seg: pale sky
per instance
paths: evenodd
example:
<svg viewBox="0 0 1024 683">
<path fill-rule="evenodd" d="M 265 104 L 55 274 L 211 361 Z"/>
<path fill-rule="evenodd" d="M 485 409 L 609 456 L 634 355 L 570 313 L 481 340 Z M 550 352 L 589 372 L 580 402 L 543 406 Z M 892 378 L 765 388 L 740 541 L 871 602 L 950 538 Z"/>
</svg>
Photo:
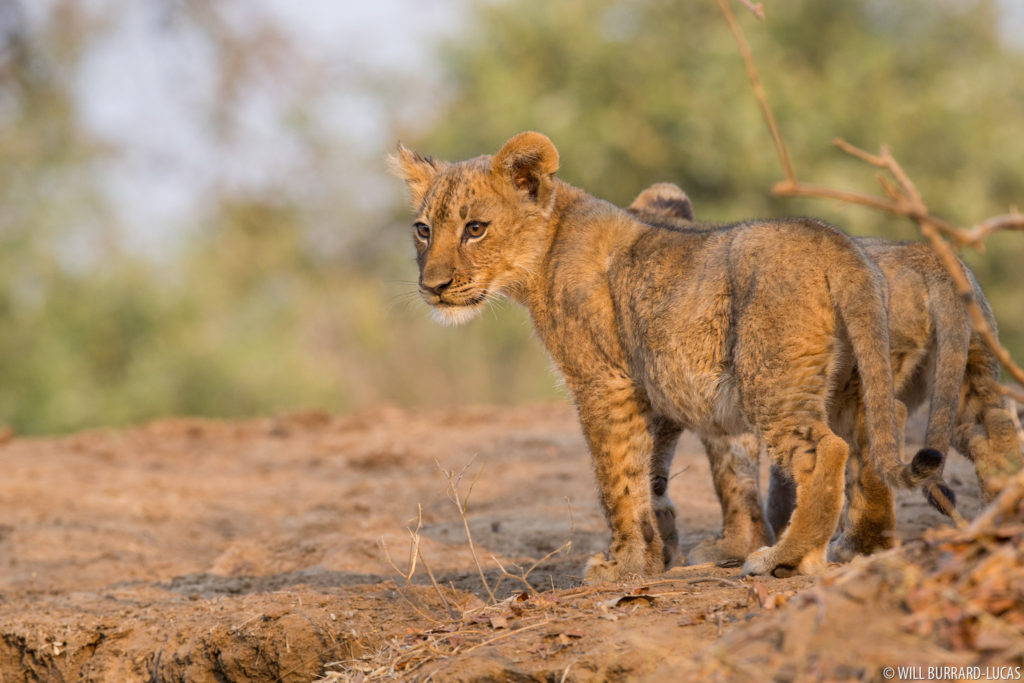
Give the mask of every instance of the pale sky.
<svg viewBox="0 0 1024 683">
<path fill-rule="evenodd" d="M 188 224 L 212 187 L 259 191 L 285 186 L 310 174 L 310 149 L 294 134 L 294 101 L 315 100 L 311 125 L 326 133 L 341 155 L 380 157 L 394 142 L 393 119 L 403 113 L 383 110 L 386 104 L 369 94 L 363 85 L 408 85 L 408 102 L 427 105 L 439 85 L 431 61 L 436 39 L 459 29 L 462 0 L 343 2 L 336 0 L 224 0 L 217 5 L 234 33 L 255 36 L 264 24 L 280 32 L 290 45 L 284 66 L 240 90 L 230 129 L 217 136 L 209 124 L 218 86 L 211 46 L 195 26 L 166 11 L 170 3 L 129 0 L 88 0 L 82 4 L 106 22 L 105 32 L 89 47 L 77 79 L 77 103 L 82 125 L 97 138 L 111 142 L 122 151 L 100 167 L 115 202 L 129 243 L 149 251 L 162 249 L 183 224 Z M 354 194 L 353 201 L 368 204 L 387 200 L 370 178 L 358 178 L 367 188 Z M 29 12 L 37 22 L 53 2 L 42 2 Z"/>
</svg>

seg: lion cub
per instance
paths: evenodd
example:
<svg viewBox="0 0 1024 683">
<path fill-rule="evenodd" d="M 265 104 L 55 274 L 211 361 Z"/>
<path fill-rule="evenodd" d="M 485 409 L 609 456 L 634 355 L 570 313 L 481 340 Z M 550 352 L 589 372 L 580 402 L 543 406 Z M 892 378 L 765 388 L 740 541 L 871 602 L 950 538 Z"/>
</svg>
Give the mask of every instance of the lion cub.
<svg viewBox="0 0 1024 683">
<path fill-rule="evenodd" d="M 994 482 L 1024 467 L 1024 455 L 998 388 L 999 365 L 977 334 L 972 333 L 967 310 L 943 264 L 928 244 L 896 242 L 875 238 L 858 238 L 854 240 L 880 268 L 890 287 L 889 317 L 891 354 L 899 413 L 929 402 L 929 415 L 925 445 L 945 454 L 951 444 L 974 463 L 984 503 L 993 498 Z M 758 444 L 751 434 L 742 441 L 734 439 L 704 440 L 723 514 L 722 538 L 701 543 L 691 554 L 691 561 L 735 562 L 785 527 L 794 504 L 791 481 L 773 467 L 767 515 L 772 528 L 766 528 L 760 507 L 756 462 Z M 848 515 L 843 533 L 832 547 L 834 560 L 891 546 L 895 518 L 891 492 L 869 464 L 851 457 L 848 487 Z M 647 223 L 671 229 L 694 229 L 692 204 L 684 191 L 671 183 L 659 183 L 641 192 L 627 210 Z M 858 449 L 867 448 L 861 421 L 857 419 L 857 382 L 852 382 L 837 393 L 835 404 L 847 407 L 836 412 L 841 433 L 853 436 Z M 965 264 L 960 264 L 974 285 L 974 295 L 994 329 L 996 325 L 984 295 Z"/>
<path fill-rule="evenodd" d="M 660 442 L 682 427 L 712 437 L 756 431 L 776 464 L 795 480 L 796 504 L 789 526 L 776 545 L 752 553 L 745 566 L 751 573 L 770 573 L 779 568 L 813 574 L 825 567 L 827 546 L 840 514 L 848 444 L 829 428 L 828 401 L 832 386 L 844 386 L 855 364 L 862 380 L 871 458 L 888 484 L 916 486 L 942 467 L 941 454 L 924 449 L 906 466 L 900 461 L 886 318 L 884 278 L 845 234 L 823 223 L 805 219 L 745 222 L 713 231 L 671 231 L 648 226 L 618 208 L 556 178 L 560 155 L 545 135 L 527 132 L 512 137 L 497 153 L 451 164 L 421 156 L 400 145 L 392 161 L 407 184 L 416 218 L 413 227 L 421 295 L 442 322 L 456 324 L 472 318 L 492 296 L 504 295 L 529 308 L 537 333 L 563 374 L 573 395 L 595 467 L 601 502 L 613 532 L 609 557 L 592 557 L 584 575 L 590 582 L 663 571 L 673 551 L 662 542 L 656 500 L 664 495 L 667 482 L 655 476 L 654 459 Z"/>
</svg>

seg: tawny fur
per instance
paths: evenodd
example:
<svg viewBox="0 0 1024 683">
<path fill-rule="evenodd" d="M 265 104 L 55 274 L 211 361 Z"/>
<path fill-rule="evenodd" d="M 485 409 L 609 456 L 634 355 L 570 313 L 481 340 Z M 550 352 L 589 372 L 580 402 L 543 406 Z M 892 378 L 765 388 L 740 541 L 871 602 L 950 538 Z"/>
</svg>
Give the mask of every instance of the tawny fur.
<svg viewBox="0 0 1024 683">
<path fill-rule="evenodd" d="M 990 500 L 1000 479 L 1020 469 L 1024 463 L 1019 440 L 1014 435 L 1012 420 L 997 388 L 999 367 L 977 334 L 972 333 L 968 314 L 954 283 L 934 251 L 925 243 L 897 243 L 875 238 L 855 239 L 885 275 L 890 291 L 889 316 L 891 353 L 899 421 L 905 420 L 906 411 L 929 401 L 929 415 L 925 446 L 945 454 L 951 444 L 974 462 L 984 502 Z M 705 444 L 723 513 L 722 537 L 704 542 L 691 553 L 691 561 L 733 562 L 787 526 L 796 498 L 793 481 L 773 467 L 767 511 L 768 527 L 763 525 L 756 480 L 748 472 L 756 472 L 757 446 L 728 440 L 723 444 Z M 891 491 L 871 465 L 871 458 L 850 457 L 847 472 L 847 513 L 843 531 L 832 547 L 832 558 L 841 560 L 891 546 L 895 517 Z M 693 210 L 688 196 L 675 185 L 662 182 L 642 192 L 628 209 L 640 219 L 670 229 L 694 229 Z M 864 415 L 859 403 L 857 375 L 836 396 L 834 419 L 841 434 L 852 434 L 856 452 L 868 448 Z M 974 294 L 994 330 L 996 326 L 987 302 L 969 270 L 960 264 L 974 286 Z"/>
<path fill-rule="evenodd" d="M 750 221 L 712 231 L 671 231 L 645 225 L 624 211 L 554 177 L 559 155 L 547 137 L 530 131 L 511 138 L 497 154 L 455 163 L 438 162 L 399 146 L 393 163 L 407 183 L 416 215 L 414 230 L 422 296 L 445 321 L 461 322 L 492 296 L 505 295 L 529 308 L 536 330 L 571 389 L 594 464 L 600 497 L 613 534 L 609 557 L 592 557 L 585 574 L 590 581 L 662 572 L 671 553 L 662 537 L 672 538 L 674 513 L 663 495 L 664 460 L 680 429 L 688 428 L 709 439 L 756 431 L 776 464 L 795 481 L 796 505 L 788 527 L 776 545 L 755 551 L 745 565 L 748 572 L 769 574 L 778 568 L 812 574 L 824 568 L 828 542 L 839 518 L 848 444 L 829 428 L 828 401 L 833 387 L 844 386 L 856 364 L 863 384 L 867 431 L 873 464 L 889 484 L 915 486 L 941 462 L 901 463 L 888 346 L 885 283 L 880 273 L 844 233 L 814 220 Z"/>
</svg>

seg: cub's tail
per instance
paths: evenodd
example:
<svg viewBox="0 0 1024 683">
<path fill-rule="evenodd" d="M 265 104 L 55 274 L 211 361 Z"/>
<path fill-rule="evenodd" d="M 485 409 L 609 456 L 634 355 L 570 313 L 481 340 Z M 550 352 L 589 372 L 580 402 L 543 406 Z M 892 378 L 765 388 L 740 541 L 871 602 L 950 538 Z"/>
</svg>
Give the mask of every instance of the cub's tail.
<svg viewBox="0 0 1024 683">
<path fill-rule="evenodd" d="M 869 447 L 874 466 L 889 485 L 901 488 L 914 488 L 936 476 L 942 469 L 945 454 L 932 448 L 922 448 L 907 465 L 902 463 L 894 407 L 894 387 L 889 344 L 886 282 L 876 266 L 851 242 L 851 248 L 842 251 L 844 262 L 834 266 L 827 275 L 830 294 L 851 342 L 861 382 L 862 400 L 864 404 Z"/>
<path fill-rule="evenodd" d="M 935 333 L 936 350 L 932 370 L 929 413 L 924 446 L 943 454 L 948 453 L 957 417 L 961 391 L 967 366 L 970 337 L 970 326 L 967 312 L 957 292 L 955 284 L 936 254 L 929 252 L 928 257 L 934 261 L 924 274 L 925 284 L 928 293 L 929 309 Z M 963 521 L 955 507 L 955 494 L 941 478 L 941 466 L 934 478 L 924 486 L 924 493 L 929 503 L 959 524 Z"/>
</svg>

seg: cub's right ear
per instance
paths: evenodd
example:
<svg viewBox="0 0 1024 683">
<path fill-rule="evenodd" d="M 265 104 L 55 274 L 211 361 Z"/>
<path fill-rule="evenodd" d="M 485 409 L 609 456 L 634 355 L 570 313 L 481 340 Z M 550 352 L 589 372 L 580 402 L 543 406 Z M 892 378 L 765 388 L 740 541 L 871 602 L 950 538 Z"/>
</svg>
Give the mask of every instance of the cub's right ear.
<svg viewBox="0 0 1024 683">
<path fill-rule="evenodd" d="M 434 178 L 442 164 L 431 157 L 425 157 L 409 149 L 399 142 L 395 153 L 389 156 L 388 161 L 390 170 L 397 176 L 405 180 L 409 191 L 411 203 L 414 210 L 418 210 Z"/>
<path fill-rule="evenodd" d="M 631 212 L 644 214 L 648 216 L 693 221 L 694 216 L 691 201 L 684 191 L 676 185 L 671 183 L 657 183 L 643 190 L 628 208 Z"/>
<path fill-rule="evenodd" d="M 554 181 L 553 177 L 559 167 L 559 155 L 551 140 L 541 133 L 529 131 L 518 134 L 507 141 L 492 159 L 492 175 L 510 182 L 520 196 L 542 206 L 547 206 L 551 197 Z"/>
</svg>

